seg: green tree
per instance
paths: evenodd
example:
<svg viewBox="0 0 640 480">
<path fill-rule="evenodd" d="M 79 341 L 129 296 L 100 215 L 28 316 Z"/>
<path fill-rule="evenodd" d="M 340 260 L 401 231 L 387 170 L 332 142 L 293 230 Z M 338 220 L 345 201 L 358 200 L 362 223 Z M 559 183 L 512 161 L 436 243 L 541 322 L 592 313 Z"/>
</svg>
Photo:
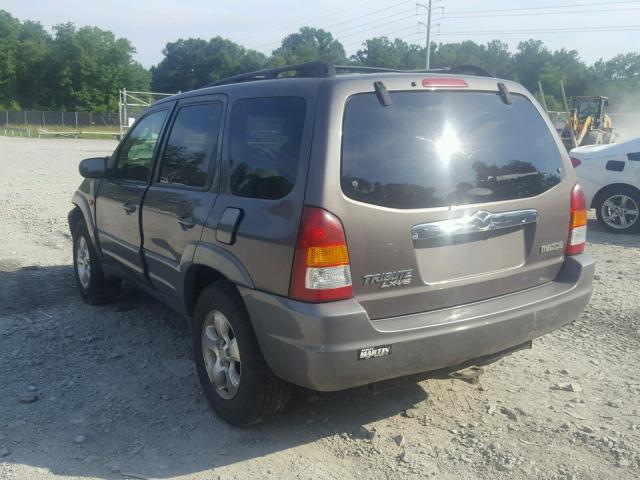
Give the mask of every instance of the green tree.
<svg viewBox="0 0 640 480">
<path fill-rule="evenodd" d="M 345 51 L 341 43 L 333 38 L 332 34 L 324 30 L 310 27 L 301 27 L 299 32 L 288 35 L 282 40 L 281 46 L 272 52 L 272 57 L 269 64 L 276 66 L 302 63 L 317 60 L 326 60 L 336 64 L 343 64 L 347 63 Z"/>
<path fill-rule="evenodd" d="M 19 80 L 15 93 L 15 100 L 23 109 L 33 109 L 48 105 L 49 83 L 47 76 L 48 64 L 50 58 L 52 42 L 50 37 L 40 23 L 36 22 L 26 21 L 20 27 L 18 38 L 20 45 L 20 53 L 16 59 L 16 75 Z"/>
<path fill-rule="evenodd" d="M 388 68 L 407 69 L 418 69 L 424 67 L 424 49 L 416 45 L 411 45 L 397 38 L 391 42 L 388 37 L 383 36 L 371 39 L 365 41 L 362 48 L 352 57 L 352 62 L 365 66 L 371 66 Z"/>
<path fill-rule="evenodd" d="M 54 26 L 55 34 L 52 45 L 52 53 L 49 62 L 49 78 L 53 80 L 50 88 L 51 107 L 74 110 L 97 111 L 113 111 L 117 109 L 118 90 L 125 87 L 134 90 L 145 90 L 149 88 L 149 76 L 141 66 L 132 60 L 132 55 L 135 51 L 128 40 L 115 37 L 111 32 L 102 30 L 96 27 L 85 27 L 78 29 L 71 23 Z"/>
<path fill-rule="evenodd" d="M 17 79 L 17 65 L 16 65 L 19 47 L 19 42 L 18 38 L 20 25 L 18 20 L 13 17 L 6 11 L 0 9 L 0 107 L 5 106 L 10 106 L 16 101 Z"/>
<path fill-rule="evenodd" d="M 515 79 L 524 85 L 528 90 L 533 92 L 537 90 L 537 83 L 545 66 L 551 64 L 553 57 L 551 53 L 543 43 L 542 41 L 530 39 L 519 43 L 516 54 L 514 56 L 514 65 Z"/>
<path fill-rule="evenodd" d="M 599 60 L 589 69 L 590 79 L 587 90 L 588 95 L 602 95 L 610 97 L 611 108 L 617 112 L 632 112 L 637 113 L 640 100 L 640 59 L 640 53 L 634 52 L 633 53 L 621 54 L 607 61 Z"/>
<path fill-rule="evenodd" d="M 208 41 L 194 38 L 182 39 L 168 43 L 163 51 L 164 57 L 158 66 L 151 69 L 153 80 L 153 90 L 170 93 L 200 88 L 219 79 L 237 74 L 262 68 L 265 64 L 266 58 L 263 54 L 253 50 L 249 50 L 227 39 L 216 37 Z"/>
</svg>

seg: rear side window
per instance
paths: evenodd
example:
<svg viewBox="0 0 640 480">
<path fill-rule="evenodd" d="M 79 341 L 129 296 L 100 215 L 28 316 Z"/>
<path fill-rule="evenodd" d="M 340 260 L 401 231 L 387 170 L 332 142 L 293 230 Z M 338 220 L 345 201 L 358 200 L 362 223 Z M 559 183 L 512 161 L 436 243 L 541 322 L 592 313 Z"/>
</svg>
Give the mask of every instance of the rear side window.
<svg viewBox="0 0 640 480">
<path fill-rule="evenodd" d="M 374 94 L 358 94 L 348 100 L 344 114 L 342 152 L 342 190 L 349 197 L 363 202 L 394 208 L 426 208 L 490 202 L 535 196 L 557 185 L 562 179 L 562 158 L 551 132 L 533 105 L 522 95 L 512 95 L 512 105 L 506 105 L 497 94 L 489 92 L 391 92 L 391 105 L 383 107 Z"/>
<path fill-rule="evenodd" d="M 160 176 L 160 182 L 168 184 L 181 185 L 192 187 L 204 187 L 208 184 L 209 167 L 216 152 L 218 139 L 222 117 L 222 105 L 218 103 L 184 106 L 179 110 L 174 123 L 162 158 Z"/>
<path fill-rule="evenodd" d="M 235 102 L 231 113 L 229 154 L 230 166 L 230 184 L 232 193 L 236 195 L 256 198 L 271 199 L 281 198 L 290 192 L 294 186 L 299 164 L 306 105 L 304 99 L 293 97 L 241 99 Z"/>
</svg>

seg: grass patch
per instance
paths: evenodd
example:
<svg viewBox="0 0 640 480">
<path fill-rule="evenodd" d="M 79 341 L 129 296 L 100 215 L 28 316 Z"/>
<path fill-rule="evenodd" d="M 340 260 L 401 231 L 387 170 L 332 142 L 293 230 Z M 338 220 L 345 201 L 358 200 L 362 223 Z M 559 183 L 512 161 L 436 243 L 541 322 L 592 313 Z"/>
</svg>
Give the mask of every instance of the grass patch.
<svg viewBox="0 0 640 480">
<path fill-rule="evenodd" d="M 0 135 L 12 137 L 33 138 L 71 138 L 94 139 L 102 139 L 111 140 L 119 138 L 119 127 L 115 126 L 94 126 L 76 129 L 62 126 L 52 126 L 44 128 L 39 126 L 27 125 L 9 125 L 0 127 Z"/>
</svg>

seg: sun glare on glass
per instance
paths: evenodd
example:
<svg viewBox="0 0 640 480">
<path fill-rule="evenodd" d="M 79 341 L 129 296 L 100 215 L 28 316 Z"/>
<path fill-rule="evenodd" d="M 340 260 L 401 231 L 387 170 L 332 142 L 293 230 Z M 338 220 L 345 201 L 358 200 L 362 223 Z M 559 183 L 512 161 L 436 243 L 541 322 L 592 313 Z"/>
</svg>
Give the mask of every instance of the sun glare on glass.
<svg viewBox="0 0 640 480">
<path fill-rule="evenodd" d="M 434 145 L 435 149 L 443 163 L 449 163 L 453 155 L 461 152 L 462 146 L 453 127 L 449 123 L 445 123 L 442 135 L 439 139 L 435 140 Z"/>
</svg>

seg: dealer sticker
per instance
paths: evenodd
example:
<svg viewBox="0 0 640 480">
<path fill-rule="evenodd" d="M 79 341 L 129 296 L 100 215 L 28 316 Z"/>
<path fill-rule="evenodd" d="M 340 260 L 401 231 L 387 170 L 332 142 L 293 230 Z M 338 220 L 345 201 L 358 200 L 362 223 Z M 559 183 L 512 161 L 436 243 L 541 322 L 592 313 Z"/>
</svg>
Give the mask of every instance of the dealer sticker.
<svg viewBox="0 0 640 480">
<path fill-rule="evenodd" d="M 384 345 L 382 346 L 370 347 L 364 348 L 359 350 L 358 355 L 358 360 L 364 360 L 368 359 L 381 357 L 385 356 L 390 355 L 391 351 L 391 345 Z"/>
</svg>

